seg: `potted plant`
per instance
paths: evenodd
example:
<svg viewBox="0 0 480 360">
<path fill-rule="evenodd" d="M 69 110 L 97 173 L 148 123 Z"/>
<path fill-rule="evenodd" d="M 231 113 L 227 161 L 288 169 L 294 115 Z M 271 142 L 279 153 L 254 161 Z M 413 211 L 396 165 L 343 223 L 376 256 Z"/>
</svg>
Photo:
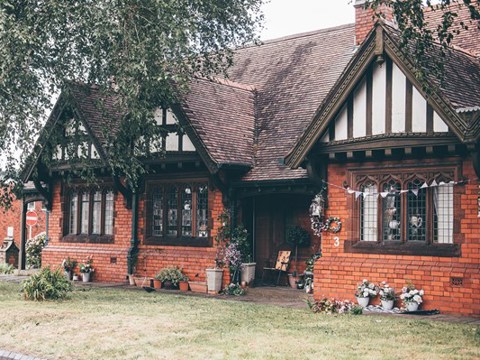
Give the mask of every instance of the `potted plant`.
<svg viewBox="0 0 480 360">
<path fill-rule="evenodd" d="M 92 267 L 93 261 L 92 256 L 88 256 L 85 261 L 85 262 L 80 265 L 80 272 L 82 273 L 83 281 L 84 282 L 90 282 L 91 278 L 91 273 L 95 272 L 94 271 L 93 265 Z"/>
<path fill-rule="evenodd" d="M 222 290 L 223 274 L 223 269 L 225 265 L 224 259 L 225 255 L 226 244 L 230 233 L 229 218 L 229 214 L 226 212 L 224 212 L 217 218 L 221 225 L 217 230 L 217 235 L 215 239 L 216 245 L 216 249 L 215 266 L 212 268 L 207 268 L 206 271 L 207 285 L 207 289 L 209 293 L 218 293 Z"/>
<path fill-rule="evenodd" d="M 355 296 L 359 305 L 362 307 L 367 307 L 371 298 L 374 298 L 378 293 L 378 289 L 375 285 L 374 283 L 370 283 L 367 279 L 364 279 L 357 287 L 357 291 L 355 292 Z"/>
<path fill-rule="evenodd" d="M 384 280 L 379 286 L 379 293 L 382 306 L 382 308 L 386 310 L 390 310 L 393 309 L 395 300 L 396 300 L 396 296 L 394 288 L 391 288 Z"/>
<path fill-rule="evenodd" d="M 299 226 L 292 226 L 287 229 L 286 240 L 288 244 L 293 247 L 295 251 L 295 255 L 294 269 L 292 273 L 293 274 L 289 274 L 289 283 L 292 288 L 297 288 L 297 283 L 299 279 L 297 275 L 297 265 L 298 251 L 298 247 L 304 247 L 310 245 L 310 234 L 303 228 Z"/>
<path fill-rule="evenodd" d="M 161 281 L 166 289 L 171 289 L 178 288 L 179 282 L 181 281 L 185 281 L 185 276 L 182 272 L 178 267 L 168 267 L 170 268 L 165 268 L 161 269 L 159 273 L 157 273 L 155 277 L 156 279 Z"/>
<path fill-rule="evenodd" d="M 240 269 L 241 269 L 241 277 L 240 282 L 249 285 L 253 284 L 255 278 L 255 274 L 256 264 L 253 260 L 252 251 L 252 245 L 249 240 L 249 236 L 247 231 L 242 224 L 233 230 L 232 237 L 232 242 L 238 243 L 237 244 L 241 254 L 241 259 L 242 261 Z"/>
<path fill-rule="evenodd" d="M 72 276 L 74 268 L 77 266 L 77 261 L 75 260 L 70 259 L 70 257 L 65 258 L 67 259 L 63 259 L 62 264 L 63 270 L 64 268 L 65 276 L 66 276 L 68 280 L 72 280 Z"/>
<path fill-rule="evenodd" d="M 179 287 L 180 291 L 188 291 L 189 289 L 189 284 L 188 280 L 189 280 L 187 276 L 183 274 L 182 273 L 183 277 L 179 280 Z"/>
<path fill-rule="evenodd" d="M 400 296 L 405 306 L 408 311 L 417 311 L 419 307 L 419 305 L 423 302 L 423 298 L 424 292 L 421 288 L 421 290 L 417 290 L 414 284 L 410 283 L 408 285 L 402 288 L 402 293 Z"/>
</svg>

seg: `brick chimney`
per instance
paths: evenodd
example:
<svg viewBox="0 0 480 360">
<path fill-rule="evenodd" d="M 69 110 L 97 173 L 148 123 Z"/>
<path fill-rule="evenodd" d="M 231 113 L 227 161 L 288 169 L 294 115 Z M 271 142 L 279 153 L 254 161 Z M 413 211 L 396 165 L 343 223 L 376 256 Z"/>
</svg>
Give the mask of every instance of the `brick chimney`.
<svg viewBox="0 0 480 360">
<path fill-rule="evenodd" d="M 370 0 L 355 0 L 354 9 L 355 7 L 355 45 L 361 45 L 372 28 L 379 18 L 375 15 L 375 11 L 371 8 L 365 9 L 365 4 Z M 393 21 L 393 9 L 385 3 L 377 7 L 377 13 L 380 14 L 380 18 L 387 21 Z"/>
</svg>

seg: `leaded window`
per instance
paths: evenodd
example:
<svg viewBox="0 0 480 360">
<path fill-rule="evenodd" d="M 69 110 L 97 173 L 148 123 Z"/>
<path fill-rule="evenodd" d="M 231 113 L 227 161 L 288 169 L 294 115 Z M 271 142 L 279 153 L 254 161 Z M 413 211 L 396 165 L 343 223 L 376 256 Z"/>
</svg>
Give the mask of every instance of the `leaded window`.
<svg viewBox="0 0 480 360">
<path fill-rule="evenodd" d="M 158 238 L 183 239 L 208 238 L 209 234 L 208 222 L 209 218 L 208 214 L 209 210 L 208 205 L 208 188 L 207 184 L 190 184 L 159 184 L 151 185 L 148 193 L 149 200 L 147 203 L 147 236 Z"/>
<path fill-rule="evenodd" d="M 422 186 L 425 182 L 425 180 L 415 179 L 407 183 L 407 187 L 409 191 L 407 194 L 407 216 L 406 221 L 408 241 L 426 241 L 426 230 L 429 225 L 427 218 L 427 188 Z"/>
<path fill-rule="evenodd" d="M 114 195 L 112 191 L 104 191 L 98 190 L 94 191 L 84 190 L 76 190 L 71 192 L 68 197 L 68 202 L 65 227 L 65 235 L 74 236 L 80 235 L 84 237 L 92 235 L 99 236 L 106 235 L 113 236 L 114 218 Z"/>
<path fill-rule="evenodd" d="M 386 241 L 396 241 L 401 240 L 401 198 L 400 193 L 401 187 L 400 183 L 394 180 L 391 180 L 383 185 L 381 196 L 383 218 L 382 216 L 383 240 Z"/>
<path fill-rule="evenodd" d="M 361 240 L 366 241 L 377 241 L 378 207 L 377 197 L 378 193 L 376 184 L 372 182 L 368 182 L 361 187 L 361 191 L 363 192 L 363 196 L 361 200 L 361 210 L 360 214 L 361 232 Z"/>
</svg>

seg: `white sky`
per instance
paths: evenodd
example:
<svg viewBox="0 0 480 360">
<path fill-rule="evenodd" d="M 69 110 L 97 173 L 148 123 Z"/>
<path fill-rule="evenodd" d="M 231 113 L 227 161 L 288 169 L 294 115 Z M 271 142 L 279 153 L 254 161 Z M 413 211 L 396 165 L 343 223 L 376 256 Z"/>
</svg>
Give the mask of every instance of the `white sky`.
<svg viewBox="0 0 480 360">
<path fill-rule="evenodd" d="M 263 40 L 266 40 L 304 32 L 326 28 L 355 22 L 354 21 L 354 10 L 352 0 L 270 0 L 270 2 L 264 5 L 263 9 L 265 17 L 265 28 L 259 37 Z"/>
</svg>

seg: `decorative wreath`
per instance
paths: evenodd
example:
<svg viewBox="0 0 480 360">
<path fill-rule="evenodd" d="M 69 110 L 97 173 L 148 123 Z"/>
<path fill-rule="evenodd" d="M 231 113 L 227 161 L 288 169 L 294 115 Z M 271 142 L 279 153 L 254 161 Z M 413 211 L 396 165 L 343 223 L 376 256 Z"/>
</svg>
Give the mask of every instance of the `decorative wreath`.
<svg viewBox="0 0 480 360">
<path fill-rule="evenodd" d="M 323 225 L 323 226 L 322 230 L 334 233 L 337 233 L 341 231 L 342 225 L 341 219 L 338 217 L 328 217 Z M 336 226 L 333 226 L 332 228 L 332 223 L 336 224 Z"/>
</svg>

